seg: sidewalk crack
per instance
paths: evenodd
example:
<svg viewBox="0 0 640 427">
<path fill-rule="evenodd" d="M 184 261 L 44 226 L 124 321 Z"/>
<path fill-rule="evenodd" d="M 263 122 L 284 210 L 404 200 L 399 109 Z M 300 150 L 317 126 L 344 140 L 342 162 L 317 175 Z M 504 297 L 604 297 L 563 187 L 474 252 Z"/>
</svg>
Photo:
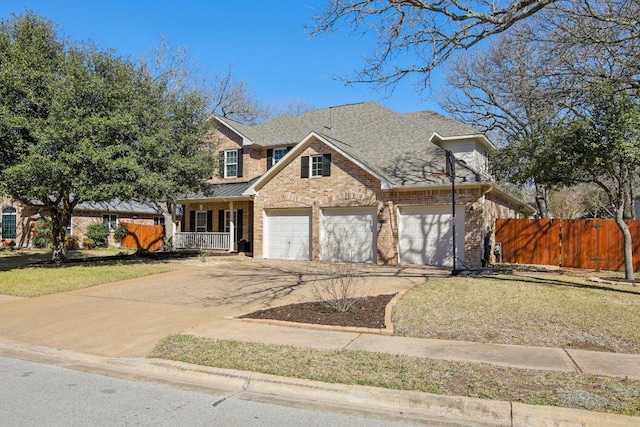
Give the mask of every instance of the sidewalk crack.
<svg viewBox="0 0 640 427">
<path fill-rule="evenodd" d="M 360 333 L 350 341 L 344 346 L 340 349 L 342 350 L 344 350 L 348 347 L 355 341 L 364 334 Z"/>
<path fill-rule="evenodd" d="M 582 369 L 577 363 L 571 355 L 567 350 L 568 349 L 564 348 L 562 349 L 569 358 L 579 373 L 583 373 L 583 371 Z"/>
</svg>

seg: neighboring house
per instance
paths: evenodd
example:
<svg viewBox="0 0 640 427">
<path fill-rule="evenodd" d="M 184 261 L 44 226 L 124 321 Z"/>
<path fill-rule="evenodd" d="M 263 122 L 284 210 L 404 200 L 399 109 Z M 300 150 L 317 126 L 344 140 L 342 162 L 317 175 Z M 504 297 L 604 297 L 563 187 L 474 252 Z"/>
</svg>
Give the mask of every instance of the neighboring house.
<svg viewBox="0 0 640 427">
<path fill-rule="evenodd" d="M 209 190 L 179 198 L 184 213 L 181 231 L 175 235 L 174 246 L 249 251 L 257 258 L 308 260 L 335 260 L 371 263 L 452 265 L 452 202 L 451 183 L 445 172 L 446 150 L 453 152 L 458 160 L 455 198 L 457 257 L 471 266 L 478 266 L 490 255 L 495 217 L 511 218 L 533 212 L 524 203 L 498 187 L 488 173 L 489 154 L 497 149 L 488 139 L 471 127 L 433 112 L 400 114 L 372 102 L 316 110 L 295 118 L 285 115 L 265 123 L 249 126 L 218 116 L 215 140 L 219 142 L 220 174 L 209 182 Z"/>
<path fill-rule="evenodd" d="M 109 202 L 86 202 L 78 204 L 74 210 L 67 231 L 67 235 L 77 236 L 81 244 L 89 224 L 96 223 L 104 223 L 111 232 L 121 222 L 156 225 L 165 225 L 165 216 L 156 204 L 150 203 L 128 202 L 114 200 Z M 27 247 L 31 245 L 31 232 L 33 225 L 41 215 L 37 206 L 25 207 L 6 196 L 0 196 L 0 208 L 2 212 L 2 219 L 0 233 L 2 240 L 12 240 L 16 243 L 16 247 Z M 109 237 L 109 244 L 115 244 L 112 233 Z"/>
</svg>

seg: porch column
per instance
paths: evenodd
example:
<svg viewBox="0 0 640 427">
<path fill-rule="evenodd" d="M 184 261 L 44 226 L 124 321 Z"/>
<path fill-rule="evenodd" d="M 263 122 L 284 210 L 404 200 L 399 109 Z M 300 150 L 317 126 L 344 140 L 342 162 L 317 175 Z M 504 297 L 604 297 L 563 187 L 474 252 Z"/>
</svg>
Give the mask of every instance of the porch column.
<svg viewBox="0 0 640 427">
<path fill-rule="evenodd" d="M 235 231 L 234 214 L 233 216 L 234 210 L 234 206 L 233 201 L 230 201 L 229 205 L 230 217 L 230 226 L 229 230 L 230 234 L 229 241 L 229 252 L 234 252 L 234 239 Z"/>
</svg>

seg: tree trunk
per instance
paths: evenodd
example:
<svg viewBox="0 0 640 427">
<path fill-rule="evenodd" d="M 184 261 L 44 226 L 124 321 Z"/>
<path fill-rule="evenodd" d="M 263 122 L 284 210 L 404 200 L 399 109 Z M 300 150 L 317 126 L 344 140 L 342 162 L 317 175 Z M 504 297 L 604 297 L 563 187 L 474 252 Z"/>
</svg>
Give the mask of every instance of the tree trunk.
<svg viewBox="0 0 640 427">
<path fill-rule="evenodd" d="M 624 203 L 616 209 L 616 223 L 622 233 L 623 237 L 624 260 L 625 272 L 625 278 L 628 280 L 634 281 L 635 277 L 633 261 L 633 254 L 632 237 L 628 226 L 624 219 Z"/>
<path fill-rule="evenodd" d="M 65 246 L 65 240 L 66 230 L 69 219 L 69 214 L 65 212 L 58 212 L 52 209 L 51 214 L 53 246 L 53 251 L 52 258 L 54 262 L 59 263 L 66 259 Z"/>
<path fill-rule="evenodd" d="M 545 186 L 535 183 L 535 190 L 536 194 L 535 197 L 536 203 L 540 217 L 541 218 L 549 218 L 548 199 L 548 192 Z"/>
<path fill-rule="evenodd" d="M 633 179 L 628 179 L 627 185 L 624 186 L 624 203 L 625 207 L 624 214 L 624 219 L 628 219 L 632 220 L 636 219 L 635 216 L 634 195 L 633 188 Z M 633 176 L 633 173 L 628 173 L 627 176 Z"/>
</svg>

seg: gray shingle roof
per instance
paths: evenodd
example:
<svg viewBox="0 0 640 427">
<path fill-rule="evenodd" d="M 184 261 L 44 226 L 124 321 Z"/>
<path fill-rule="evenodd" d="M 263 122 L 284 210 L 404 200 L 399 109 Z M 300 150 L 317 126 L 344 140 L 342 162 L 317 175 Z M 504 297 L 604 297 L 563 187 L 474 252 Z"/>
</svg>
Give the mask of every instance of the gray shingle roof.
<svg viewBox="0 0 640 427">
<path fill-rule="evenodd" d="M 181 196 L 177 197 L 177 201 L 198 199 L 231 198 L 243 197 L 244 191 L 250 187 L 259 177 L 248 182 L 234 183 L 206 184 L 203 190 L 193 193 L 188 193 Z"/>
<path fill-rule="evenodd" d="M 464 124 L 431 111 L 402 114 L 397 113 L 374 102 L 366 102 L 321 109 L 309 112 L 296 118 L 286 115 L 258 125 L 248 126 L 235 123 L 233 127 L 256 144 L 269 147 L 298 143 L 312 131 L 322 136 L 342 150 L 396 186 L 409 187 L 419 185 L 440 184 L 448 182 L 448 178 L 441 176 L 441 172 L 445 170 L 445 151 L 428 140 L 436 132 L 444 137 L 478 135 L 478 131 Z M 459 182 L 478 182 L 487 180 L 469 168 L 462 165 L 458 168 Z M 228 119 L 221 119 L 229 124 Z"/>
</svg>

